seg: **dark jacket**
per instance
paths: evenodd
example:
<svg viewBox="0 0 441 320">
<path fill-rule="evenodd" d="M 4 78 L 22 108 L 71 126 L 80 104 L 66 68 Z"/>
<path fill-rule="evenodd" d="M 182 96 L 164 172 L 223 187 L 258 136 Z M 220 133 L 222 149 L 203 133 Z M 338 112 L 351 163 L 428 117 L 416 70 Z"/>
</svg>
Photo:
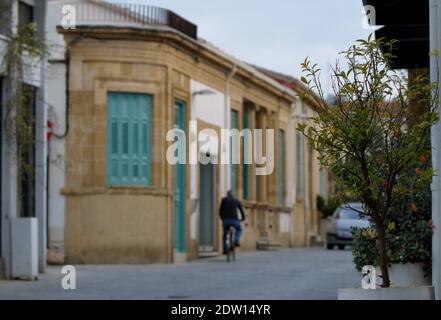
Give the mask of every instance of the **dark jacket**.
<svg viewBox="0 0 441 320">
<path fill-rule="evenodd" d="M 238 216 L 237 210 L 239 209 L 242 215 L 242 220 L 245 220 L 245 214 L 242 206 L 240 202 L 233 196 L 227 196 L 222 199 L 220 209 L 220 216 L 222 220 L 230 219 L 239 220 L 240 220 Z"/>
</svg>

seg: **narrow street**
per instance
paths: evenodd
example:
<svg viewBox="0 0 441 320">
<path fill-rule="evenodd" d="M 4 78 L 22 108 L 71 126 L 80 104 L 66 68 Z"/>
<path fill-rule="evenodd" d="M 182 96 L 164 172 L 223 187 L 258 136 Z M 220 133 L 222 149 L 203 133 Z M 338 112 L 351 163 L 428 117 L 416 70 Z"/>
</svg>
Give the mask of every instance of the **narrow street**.
<svg viewBox="0 0 441 320">
<path fill-rule="evenodd" d="M 338 251 L 339 250 L 328 251 L 321 248 L 299 248 L 268 252 L 259 251 L 251 252 L 238 252 L 237 262 L 227 263 L 224 257 L 211 258 L 174 265 L 80 265 L 76 266 L 77 278 L 75 290 L 64 290 L 61 286 L 61 267 L 49 267 L 46 274 L 40 275 L 39 281 L 32 282 L 0 280 L 0 299 L 337 299 L 337 288 L 346 287 L 355 287 L 360 285 L 360 277 L 354 269 L 350 250 Z"/>
</svg>

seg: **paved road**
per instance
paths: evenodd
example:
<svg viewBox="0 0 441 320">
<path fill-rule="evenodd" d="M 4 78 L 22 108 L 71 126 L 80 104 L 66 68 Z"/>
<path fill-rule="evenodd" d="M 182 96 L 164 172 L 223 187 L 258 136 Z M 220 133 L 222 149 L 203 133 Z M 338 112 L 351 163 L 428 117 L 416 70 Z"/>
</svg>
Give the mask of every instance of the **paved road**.
<svg viewBox="0 0 441 320">
<path fill-rule="evenodd" d="M 247 252 L 239 253 L 237 262 L 227 264 L 223 256 L 175 265 L 80 265 L 76 266 L 77 280 L 77 290 L 62 290 L 61 285 L 61 267 L 49 267 L 46 274 L 41 275 L 38 282 L 0 280 L 0 299 L 336 299 L 338 287 L 357 287 L 360 281 L 351 261 L 351 251 L 329 251 L 319 248 L 301 248 L 299 249 L 285 249 L 273 252 Z"/>
</svg>

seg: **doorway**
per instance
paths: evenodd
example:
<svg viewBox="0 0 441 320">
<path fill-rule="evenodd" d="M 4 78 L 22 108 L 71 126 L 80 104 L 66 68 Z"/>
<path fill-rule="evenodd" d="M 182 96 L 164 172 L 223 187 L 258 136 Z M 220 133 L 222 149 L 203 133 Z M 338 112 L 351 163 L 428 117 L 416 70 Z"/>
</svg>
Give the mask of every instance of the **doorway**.
<svg viewBox="0 0 441 320">
<path fill-rule="evenodd" d="M 174 250 L 178 253 L 186 253 L 185 244 L 185 219 L 186 189 L 185 164 L 178 164 L 180 163 L 174 165 L 174 177 L 173 204 L 174 236 Z M 182 130 L 181 132 L 185 135 L 185 103 L 180 101 L 175 101 L 174 111 L 175 113 L 175 120 L 174 127 Z M 185 137 L 181 137 L 183 141 L 185 141 Z"/>
<path fill-rule="evenodd" d="M 215 166 L 210 163 L 204 165 L 200 164 L 200 188 L 199 192 L 200 196 L 199 217 L 199 252 L 201 256 L 217 254 L 215 239 L 215 228 L 216 224 L 215 220 L 217 216 L 216 213 L 216 199 Z"/>
</svg>

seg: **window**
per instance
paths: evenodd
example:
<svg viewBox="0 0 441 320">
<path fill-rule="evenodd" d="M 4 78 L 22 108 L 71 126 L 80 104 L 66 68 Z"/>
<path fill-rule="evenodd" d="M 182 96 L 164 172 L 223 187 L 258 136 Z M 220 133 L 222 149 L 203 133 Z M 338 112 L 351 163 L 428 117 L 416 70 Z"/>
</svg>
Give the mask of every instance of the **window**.
<svg viewBox="0 0 441 320">
<path fill-rule="evenodd" d="M 120 186 L 135 185 L 144 186 L 151 185 L 151 113 L 152 97 L 148 95 L 129 93 L 108 93 L 107 108 L 107 179 L 108 185 L 122 185 Z"/>
<path fill-rule="evenodd" d="M 304 188 L 303 182 L 304 180 L 304 145 L 302 133 L 297 131 L 296 134 L 296 197 L 299 197 L 303 196 Z"/>
<path fill-rule="evenodd" d="M 284 206 L 285 204 L 285 181 L 284 164 L 285 152 L 284 148 L 285 144 L 285 140 L 284 131 L 280 129 L 279 128 L 278 135 L 278 200 L 279 206 Z"/>
<path fill-rule="evenodd" d="M 242 174 L 243 182 L 243 199 L 249 199 L 250 197 L 250 168 L 251 170 L 250 164 L 245 164 L 243 160 L 243 176 Z M 243 129 L 250 129 L 250 116 L 249 112 L 244 112 L 243 117 Z M 243 151 L 247 150 L 248 146 L 246 144 L 251 142 L 245 140 L 244 138 L 242 145 L 242 157 L 244 157 L 245 152 Z"/>
<path fill-rule="evenodd" d="M 20 26 L 24 26 L 34 21 L 34 7 L 22 1 L 19 2 L 18 13 L 18 23 Z"/>
<path fill-rule="evenodd" d="M 231 190 L 236 196 L 237 190 L 237 164 L 233 164 L 233 161 L 231 161 L 230 170 L 231 170 L 230 174 Z M 238 129 L 238 113 L 236 110 L 232 110 L 231 113 L 231 129 Z M 237 139 L 232 139 L 231 137 L 230 151 L 231 149 L 230 154 L 231 154 L 230 159 L 234 159 L 233 154 L 235 155 L 238 152 Z"/>
</svg>

